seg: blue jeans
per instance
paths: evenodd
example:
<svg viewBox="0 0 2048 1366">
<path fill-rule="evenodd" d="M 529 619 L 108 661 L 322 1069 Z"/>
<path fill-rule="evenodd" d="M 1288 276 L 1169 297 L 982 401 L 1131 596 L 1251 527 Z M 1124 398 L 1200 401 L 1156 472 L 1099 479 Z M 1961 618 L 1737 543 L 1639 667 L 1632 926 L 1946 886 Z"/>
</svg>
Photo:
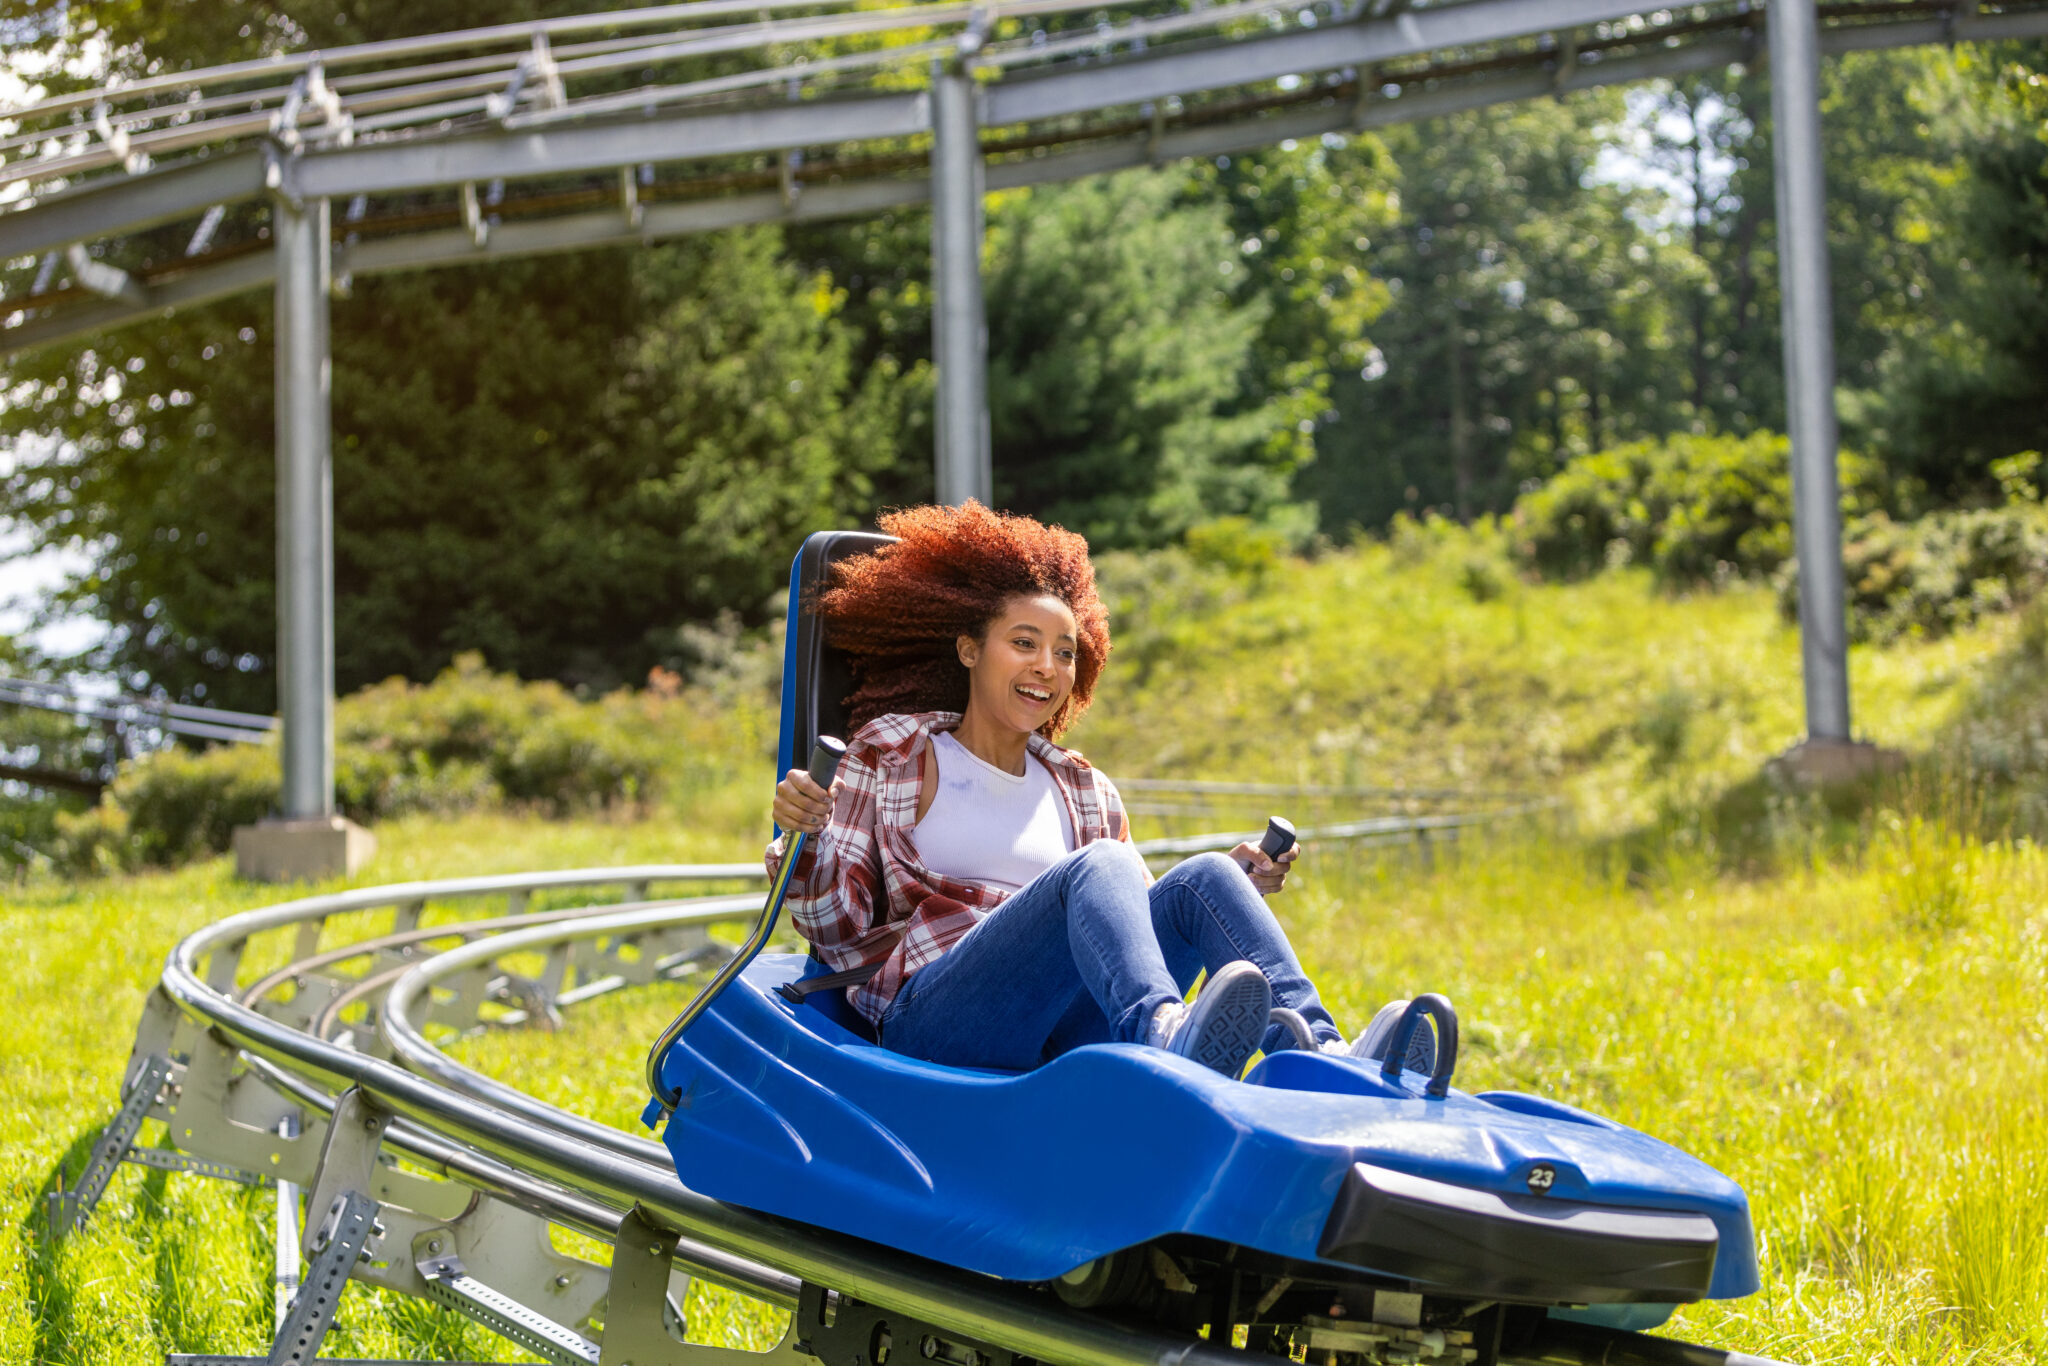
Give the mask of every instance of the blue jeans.
<svg viewBox="0 0 2048 1366">
<path fill-rule="evenodd" d="M 1182 998 L 1198 974 L 1244 959 L 1258 965 L 1271 986 L 1275 1004 L 1300 1010 L 1318 1038 L 1339 1036 L 1271 911 L 1238 865 L 1221 853 L 1202 854 L 1175 867 L 1148 888 L 1141 857 L 1124 842 L 1103 838 L 1067 856 L 1000 904 L 941 957 L 912 974 L 883 1014 L 879 1037 L 890 1050 L 949 1065 L 1024 1070 L 1086 1043 L 1143 1041 L 1151 1015 L 1161 1004 Z M 1292 1045 L 1293 1035 L 1277 1026 L 1264 1039 L 1267 1052 Z"/>
</svg>

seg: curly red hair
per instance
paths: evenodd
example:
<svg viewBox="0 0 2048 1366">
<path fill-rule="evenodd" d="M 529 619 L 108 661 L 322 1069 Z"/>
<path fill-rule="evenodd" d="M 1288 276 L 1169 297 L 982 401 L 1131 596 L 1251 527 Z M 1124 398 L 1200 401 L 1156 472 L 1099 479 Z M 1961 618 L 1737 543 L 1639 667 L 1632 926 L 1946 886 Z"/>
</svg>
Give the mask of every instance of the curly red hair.
<svg viewBox="0 0 2048 1366">
<path fill-rule="evenodd" d="M 830 644 L 850 656 L 854 687 L 845 700 L 852 731 L 883 714 L 965 710 L 969 678 L 956 653 L 956 637 L 982 638 L 1006 601 L 1014 597 L 1048 595 L 1063 601 L 1076 617 L 1078 642 L 1074 688 L 1061 706 L 1038 730 L 1054 741 L 1085 713 L 1110 650 L 1107 610 L 1097 594 L 1087 544 L 1081 536 L 1028 517 L 996 513 L 971 500 L 959 507 L 933 505 L 895 511 L 879 518 L 880 530 L 899 538 L 895 543 L 834 565 L 830 584 L 815 601 Z"/>
</svg>

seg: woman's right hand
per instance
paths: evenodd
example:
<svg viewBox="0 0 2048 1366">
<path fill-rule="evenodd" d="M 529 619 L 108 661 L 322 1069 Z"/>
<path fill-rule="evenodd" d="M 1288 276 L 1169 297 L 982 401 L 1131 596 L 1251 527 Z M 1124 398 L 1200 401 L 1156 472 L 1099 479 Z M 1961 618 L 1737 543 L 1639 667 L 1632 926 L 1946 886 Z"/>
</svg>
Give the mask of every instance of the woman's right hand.
<svg viewBox="0 0 2048 1366">
<path fill-rule="evenodd" d="M 823 829 L 831 817 L 835 801 L 843 786 L 843 781 L 835 780 L 829 789 L 820 787 L 804 769 L 792 769 L 776 787 L 773 814 L 774 821 L 780 828 L 815 834 Z"/>
</svg>

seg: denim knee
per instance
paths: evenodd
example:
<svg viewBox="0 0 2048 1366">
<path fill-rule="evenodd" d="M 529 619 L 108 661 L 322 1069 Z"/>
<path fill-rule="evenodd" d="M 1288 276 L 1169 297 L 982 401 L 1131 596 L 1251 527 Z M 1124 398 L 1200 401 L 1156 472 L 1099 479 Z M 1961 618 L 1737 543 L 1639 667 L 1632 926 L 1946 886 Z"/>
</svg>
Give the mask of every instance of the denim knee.
<svg viewBox="0 0 2048 1366">
<path fill-rule="evenodd" d="M 1217 879 L 1240 878 L 1245 876 L 1242 868 L 1223 852 L 1212 851 L 1196 855 L 1182 862 L 1173 871 L 1187 878 L 1208 883 Z"/>
<path fill-rule="evenodd" d="M 1118 870 L 1136 875 L 1141 885 L 1144 879 L 1144 863 L 1142 857 L 1130 843 L 1119 839 L 1105 838 L 1096 840 L 1084 845 L 1071 856 L 1076 863 L 1091 869 Z"/>
</svg>

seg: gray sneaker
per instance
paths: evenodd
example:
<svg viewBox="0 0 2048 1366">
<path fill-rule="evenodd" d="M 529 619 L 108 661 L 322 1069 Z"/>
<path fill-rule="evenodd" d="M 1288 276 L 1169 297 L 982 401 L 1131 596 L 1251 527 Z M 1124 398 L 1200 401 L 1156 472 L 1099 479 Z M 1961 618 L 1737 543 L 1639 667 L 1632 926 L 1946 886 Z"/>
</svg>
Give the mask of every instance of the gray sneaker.
<svg viewBox="0 0 2048 1366">
<path fill-rule="evenodd" d="M 1383 1063 L 1397 1025 L 1410 1002 L 1404 999 L 1389 1002 L 1378 1011 L 1365 1031 L 1353 1042 L 1348 1051 L 1350 1058 Z M 1438 1054 L 1434 1021 L 1426 1014 L 1418 1019 L 1403 1060 L 1403 1069 L 1427 1077 L 1433 1072 Z"/>
<path fill-rule="evenodd" d="M 1229 1078 L 1236 1079 L 1257 1050 L 1268 1027 L 1272 990 L 1259 968 L 1246 960 L 1230 964 L 1213 974 L 1165 1043 L 1167 1050 L 1197 1062 Z"/>
</svg>

